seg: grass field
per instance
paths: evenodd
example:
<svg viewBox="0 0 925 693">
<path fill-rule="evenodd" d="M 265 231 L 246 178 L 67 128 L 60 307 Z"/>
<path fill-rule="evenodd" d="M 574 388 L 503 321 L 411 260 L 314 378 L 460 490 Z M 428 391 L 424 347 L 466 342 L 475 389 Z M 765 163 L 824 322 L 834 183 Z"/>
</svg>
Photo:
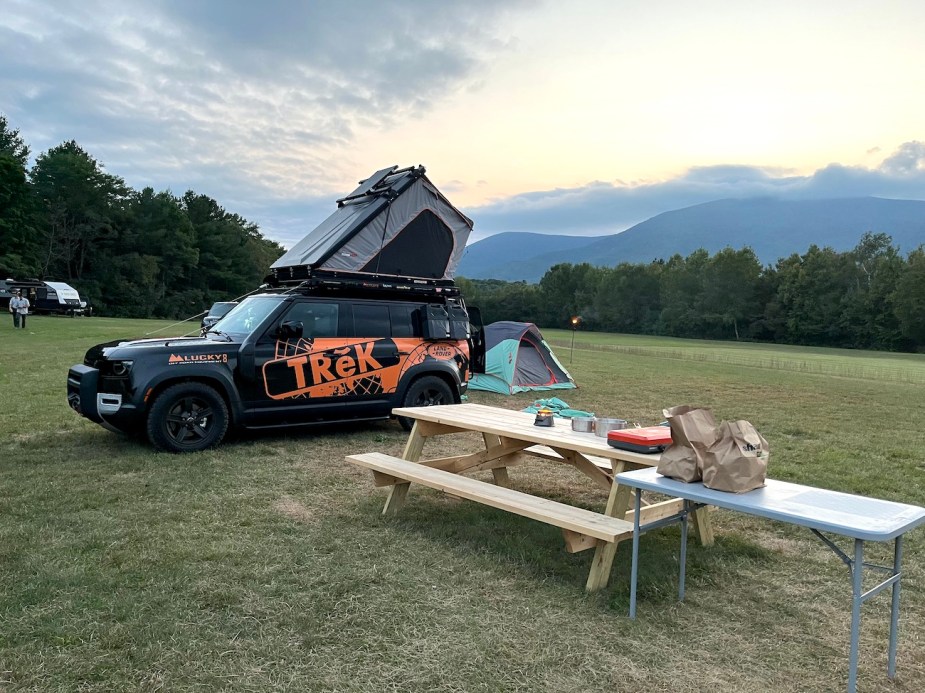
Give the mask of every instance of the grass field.
<svg viewBox="0 0 925 693">
<path fill-rule="evenodd" d="M 621 545 L 609 588 L 589 597 L 583 590 L 592 554 L 567 554 L 556 528 L 416 488 L 398 518 L 380 518 L 384 492 L 342 458 L 348 453 L 377 450 L 399 455 L 407 435 L 394 422 L 237 437 L 213 452 L 182 456 L 158 454 L 142 443 L 106 431 L 69 411 L 64 398 L 66 370 L 95 342 L 150 333 L 164 324 L 94 318 L 32 317 L 25 332 L 0 327 L 0 691 L 328 691 L 841 691 L 846 683 L 850 593 L 847 569 L 820 543 L 798 528 L 716 512 L 716 546 L 690 548 L 687 601 L 676 602 L 678 529 L 662 529 L 643 538 L 638 621 L 627 620 L 629 545 Z M 578 333 L 572 354 L 570 332 L 546 332 L 582 388 L 556 393 L 574 407 L 649 424 L 662 420 L 661 408 L 684 403 L 711 406 L 719 418 L 748 418 L 771 443 L 770 476 L 925 506 L 925 357 Z M 893 684 L 886 677 L 888 597 L 883 594 L 863 607 L 859 689 L 866 691 L 925 690 L 925 530 L 918 530 L 906 540 L 897 677 Z M 602 491 L 568 468 L 540 462 L 511 470 L 514 487 L 596 509 L 607 501 Z M 430 456 L 480 446 L 478 438 L 446 439 L 424 451 Z M 520 409 L 534 399 L 473 393 L 472 401 Z M 880 546 L 871 558 L 890 560 Z"/>
</svg>

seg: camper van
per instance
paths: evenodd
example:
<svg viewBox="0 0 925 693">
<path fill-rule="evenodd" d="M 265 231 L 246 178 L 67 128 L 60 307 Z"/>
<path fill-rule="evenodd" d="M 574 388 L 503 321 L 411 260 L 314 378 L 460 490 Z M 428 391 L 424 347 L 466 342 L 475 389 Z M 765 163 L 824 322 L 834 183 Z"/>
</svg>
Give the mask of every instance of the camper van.
<svg viewBox="0 0 925 693">
<path fill-rule="evenodd" d="M 49 281 L 47 282 L 35 279 L 19 280 L 7 279 L 0 281 L 0 310 L 6 310 L 13 295 L 17 290 L 22 292 L 23 297 L 28 299 L 30 303 L 30 312 L 35 314 L 89 315 L 92 310 L 87 301 L 81 298 L 77 290 L 63 282 Z"/>
</svg>

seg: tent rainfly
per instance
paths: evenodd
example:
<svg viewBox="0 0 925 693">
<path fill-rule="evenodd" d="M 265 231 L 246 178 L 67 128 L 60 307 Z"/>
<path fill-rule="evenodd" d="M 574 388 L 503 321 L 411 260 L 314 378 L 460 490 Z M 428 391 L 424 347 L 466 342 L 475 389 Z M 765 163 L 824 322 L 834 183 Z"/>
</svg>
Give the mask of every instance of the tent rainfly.
<svg viewBox="0 0 925 693">
<path fill-rule="evenodd" d="M 509 321 L 501 321 L 489 324 L 485 328 L 486 368 L 484 374 L 473 374 L 469 385 L 470 389 L 510 394 L 538 390 L 572 389 L 577 387 L 570 375 L 558 360 L 534 324 Z"/>
<path fill-rule="evenodd" d="M 452 280 L 474 223 L 447 200 L 426 177 L 424 166 L 399 169 L 393 166 L 374 173 L 347 196 L 337 200 L 337 210 L 275 262 L 271 266 L 271 277 L 278 281 L 300 280 L 315 275 L 344 273 L 362 276 L 416 278 L 431 280 Z"/>
</svg>

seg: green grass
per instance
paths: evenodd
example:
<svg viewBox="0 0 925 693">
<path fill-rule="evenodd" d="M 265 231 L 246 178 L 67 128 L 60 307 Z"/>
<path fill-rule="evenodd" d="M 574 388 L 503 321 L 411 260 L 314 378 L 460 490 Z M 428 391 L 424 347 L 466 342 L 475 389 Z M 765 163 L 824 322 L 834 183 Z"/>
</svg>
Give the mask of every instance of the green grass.
<svg viewBox="0 0 925 693">
<path fill-rule="evenodd" d="M 638 621 L 627 620 L 629 545 L 620 546 L 610 587 L 590 597 L 583 590 L 591 553 L 568 555 L 555 528 L 418 488 L 398 518 L 380 517 L 384 494 L 363 471 L 343 462 L 346 453 L 378 450 L 399 455 L 407 435 L 394 422 L 237 437 L 213 452 L 181 456 L 165 455 L 81 419 L 66 407 L 65 370 L 96 342 L 151 333 L 165 322 L 32 317 L 25 332 L 0 327 L 0 691 L 339 690 L 450 691 L 843 690 L 846 681 L 850 588 L 846 569 L 820 542 L 796 528 L 717 511 L 715 547 L 691 546 L 687 600 L 676 602 L 678 530 L 670 527 L 644 537 Z M 711 406 L 719 418 L 748 418 L 771 442 L 770 476 L 925 506 L 925 399 L 918 378 L 925 368 L 923 357 L 578 333 L 570 362 L 569 332 L 547 332 L 581 389 L 555 393 L 574 407 L 652 424 L 662 419 L 661 409 L 683 403 Z M 864 606 L 859 687 L 866 691 L 920 691 L 925 683 L 925 530 L 906 539 L 898 675 L 894 685 L 885 677 L 888 599 L 884 594 Z M 510 470 L 514 487 L 600 510 L 604 493 L 569 468 L 540 462 Z M 437 456 L 480 447 L 476 435 L 429 442 L 424 454 Z M 472 393 L 472 401 L 520 409 L 534 398 Z"/>
<path fill-rule="evenodd" d="M 574 345 L 575 350 L 591 350 L 668 359 L 721 363 L 726 365 L 791 371 L 801 373 L 919 384 L 925 384 L 925 358 L 918 354 L 909 354 L 765 344 L 668 338 L 639 335 L 615 335 L 579 332 L 575 334 Z M 572 333 L 567 330 L 544 330 L 548 342 L 567 357 L 572 348 Z"/>
</svg>

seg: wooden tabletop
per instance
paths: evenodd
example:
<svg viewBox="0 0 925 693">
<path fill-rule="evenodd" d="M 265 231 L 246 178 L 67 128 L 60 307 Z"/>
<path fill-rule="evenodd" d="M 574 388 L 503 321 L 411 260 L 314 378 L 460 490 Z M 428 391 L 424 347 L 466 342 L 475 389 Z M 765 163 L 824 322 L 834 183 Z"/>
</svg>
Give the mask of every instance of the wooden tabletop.
<svg viewBox="0 0 925 693">
<path fill-rule="evenodd" d="M 640 466 L 656 466 L 660 458 L 659 454 L 646 454 L 617 449 L 609 445 L 606 438 L 599 437 L 593 433 L 581 433 L 572 430 L 570 419 L 554 417 L 554 427 L 534 426 L 535 414 L 473 403 L 460 404 L 422 407 L 393 408 L 393 415 L 449 426 L 463 430 L 487 433 L 555 448 L 570 450 L 588 455 L 630 462 Z"/>
</svg>

